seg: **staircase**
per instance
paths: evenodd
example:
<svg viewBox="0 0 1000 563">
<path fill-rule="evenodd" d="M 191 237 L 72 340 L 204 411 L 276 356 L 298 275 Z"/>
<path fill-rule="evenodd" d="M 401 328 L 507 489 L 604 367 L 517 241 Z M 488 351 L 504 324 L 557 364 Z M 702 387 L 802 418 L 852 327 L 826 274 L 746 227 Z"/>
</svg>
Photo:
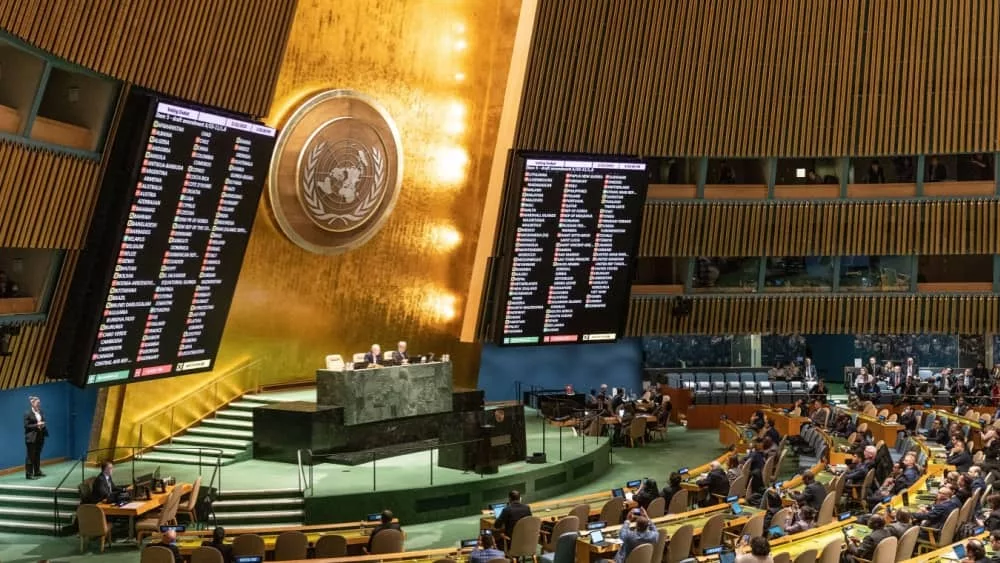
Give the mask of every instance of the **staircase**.
<svg viewBox="0 0 1000 563">
<path fill-rule="evenodd" d="M 281 401 L 264 395 L 254 394 L 246 394 L 216 412 L 213 418 L 207 418 L 175 437 L 169 442 L 156 446 L 142 455 L 143 461 L 165 463 L 198 464 L 199 456 L 195 448 L 210 448 L 222 450 L 222 464 L 225 465 L 252 458 L 252 409 Z M 214 465 L 215 457 L 214 453 L 203 452 L 200 458 L 202 465 Z"/>
<path fill-rule="evenodd" d="M 0 532 L 55 535 L 53 503 L 55 487 L 38 486 L 14 484 L 0 484 Z M 60 488 L 59 493 L 59 508 L 58 523 L 60 529 L 72 522 L 79 500 L 78 490 L 71 488 Z"/>
<path fill-rule="evenodd" d="M 302 492 L 296 489 L 261 489 L 257 490 L 224 490 L 212 505 L 215 515 L 217 525 L 224 526 L 227 530 L 249 527 L 295 526 L 302 525 L 304 518 L 304 500 Z"/>
</svg>

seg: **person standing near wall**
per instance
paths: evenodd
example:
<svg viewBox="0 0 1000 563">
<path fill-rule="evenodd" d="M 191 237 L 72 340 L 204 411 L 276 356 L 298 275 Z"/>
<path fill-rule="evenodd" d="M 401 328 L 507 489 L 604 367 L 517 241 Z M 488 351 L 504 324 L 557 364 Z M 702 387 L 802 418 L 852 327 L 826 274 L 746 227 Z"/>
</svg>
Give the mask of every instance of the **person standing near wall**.
<svg viewBox="0 0 1000 563">
<path fill-rule="evenodd" d="M 24 414 L 24 425 L 26 452 L 25 470 L 27 480 L 36 479 L 44 476 L 40 468 L 41 453 L 45 439 L 49 434 L 39 398 L 32 395 L 29 399 L 30 408 Z"/>
</svg>

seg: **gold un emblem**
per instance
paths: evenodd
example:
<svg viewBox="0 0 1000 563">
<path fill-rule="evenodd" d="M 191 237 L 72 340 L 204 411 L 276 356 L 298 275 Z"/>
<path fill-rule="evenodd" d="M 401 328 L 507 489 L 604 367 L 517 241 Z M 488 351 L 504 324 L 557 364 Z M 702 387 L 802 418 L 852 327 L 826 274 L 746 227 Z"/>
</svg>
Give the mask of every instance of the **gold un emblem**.
<svg viewBox="0 0 1000 563">
<path fill-rule="evenodd" d="M 390 116 L 376 101 L 362 94 L 348 90 L 329 90 L 311 97 L 295 110 L 281 129 L 270 168 L 268 193 L 272 215 L 282 232 L 297 245 L 309 251 L 322 254 L 336 254 L 360 247 L 377 233 L 391 214 L 399 195 L 402 176 L 402 154 L 398 131 Z"/>
</svg>

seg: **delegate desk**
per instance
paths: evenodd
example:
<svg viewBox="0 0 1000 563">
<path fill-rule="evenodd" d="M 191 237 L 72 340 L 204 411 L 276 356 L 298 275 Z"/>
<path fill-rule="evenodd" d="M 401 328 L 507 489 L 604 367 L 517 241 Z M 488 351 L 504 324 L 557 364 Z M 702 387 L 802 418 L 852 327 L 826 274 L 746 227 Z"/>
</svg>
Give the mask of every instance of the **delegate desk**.
<svg viewBox="0 0 1000 563">
<path fill-rule="evenodd" d="M 132 501 L 121 506 L 107 503 L 98 503 L 105 516 L 128 518 L 129 526 L 129 537 L 136 537 L 135 520 L 140 517 L 162 507 L 175 488 L 180 487 L 182 496 L 192 491 L 192 485 L 188 483 L 180 483 L 167 487 L 165 493 L 152 493 L 149 499 Z"/>
<path fill-rule="evenodd" d="M 425 550 L 407 551 L 390 554 L 380 554 L 303 560 L 289 563 L 361 563 L 394 562 L 430 563 L 447 559 L 457 562 L 463 562 L 467 560 L 465 556 L 469 551 L 456 548 L 439 548 Z"/>
<path fill-rule="evenodd" d="M 266 552 L 272 552 L 279 534 L 289 531 L 299 531 L 305 533 L 309 541 L 313 546 L 323 535 L 339 535 L 346 539 L 349 551 L 361 552 L 361 546 L 367 545 L 371 530 L 381 523 L 365 521 L 299 526 L 283 526 L 255 528 L 249 531 L 242 530 L 226 534 L 227 540 L 246 533 L 253 533 L 263 538 Z M 201 545 L 203 541 L 210 540 L 213 533 L 211 529 L 201 531 L 186 531 L 178 534 L 177 546 L 183 556 L 188 556 Z M 159 535 L 154 535 L 154 543 Z M 393 521 L 398 524 L 398 520 Z"/>
<path fill-rule="evenodd" d="M 817 562 L 824 548 L 832 542 L 839 541 L 844 542 L 844 533 L 843 528 L 848 525 L 854 526 L 846 535 L 861 540 L 870 533 L 870 529 L 857 523 L 855 517 L 842 521 L 836 521 L 807 531 L 776 539 L 771 541 L 771 556 L 781 553 L 787 553 L 793 562 L 801 553 L 814 549 L 817 553 Z"/>
<path fill-rule="evenodd" d="M 912 558 L 904 560 L 902 563 L 927 563 L 943 561 L 957 562 L 961 560 L 954 552 L 955 546 L 964 545 L 971 539 L 979 539 L 985 543 L 987 559 L 996 554 L 991 548 L 989 540 L 990 532 L 987 531 L 982 534 L 954 542 L 939 549 L 922 554 L 916 555 Z"/>
<path fill-rule="evenodd" d="M 875 417 L 858 412 L 856 424 L 867 423 L 868 429 L 872 434 L 872 437 L 876 444 L 880 440 L 884 442 L 887 447 L 892 448 L 896 447 L 898 433 L 904 429 L 903 425 L 893 422 L 882 421 Z"/>
<path fill-rule="evenodd" d="M 668 515 L 653 520 L 659 533 L 667 533 L 668 541 L 682 526 L 689 525 L 693 526 L 693 537 L 698 538 L 709 519 L 720 513 L 727 514 L 724 525 L 724 529 L 728 529 L 742 526 L 753 516 L 762 510 L 741 504 L 743 511 L 739 516 L 732 515 L 730 504 L 722 504 L 673 515 Z M 576 563 L 585 563 L 602 559 L 613 559 L 621 544 L 616 542 L 608 542 L 602 546 L 596 546 L 590 543 L 589 537 L 585 535 L 578 538 L 576 548 Z M 606 536 L 612 536 L 616 538 L 621 525 L 607 526 L 603 531 Z"/>
<path fill-rule="evenodd" d="M 569 515 L 570 510 L 579 505 L 585 504 L 590 506 L 590 517 L 599 516 L 605 503 L 612 499 L 611 490 L 598 493 L 595 493 L 566 498 L 528 503 L 533 515 L 538 517 L 545 521 L 556 521 L 563 517 Z M 480 521 L 480 530 L 493 529 L 496 520 L 491 510 L 483 509 Z M 634 493 L 637 489 L 623 487 L 623 492 Z M 626 508 L 631 508 L 636 505 L 630 501 L 626 501 Z"/>
<path fill-rule="evenodd" d="M 781 409 L 770 409 L 765 412 L 765 417 L 773 420 L 775 424 L 775 428 L 782 437 L 795 436 L 799 435 L 803 424 L 812 423 L 810 418 L 802 416 L 791 416 Z"/>
</svg>

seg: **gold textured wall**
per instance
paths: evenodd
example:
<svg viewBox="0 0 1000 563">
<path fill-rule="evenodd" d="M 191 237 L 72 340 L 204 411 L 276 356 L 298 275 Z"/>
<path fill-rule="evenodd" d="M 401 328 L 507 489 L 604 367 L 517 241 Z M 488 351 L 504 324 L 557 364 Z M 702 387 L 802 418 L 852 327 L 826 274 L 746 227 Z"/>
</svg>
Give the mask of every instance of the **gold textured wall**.
<svg viewBox="0 0 1000 563">
<path fill-rule="evenodd" d="M 0 27 L 28 43 L 62 58 L 124 81 L 190 100 L 253 115 L 263 115 L 267 110 L 283 51 L 285 35 L 295 8 L 296 0 L 17 0 L 0 2 Z"/>
<path fill-rule="evenodd" d="M 478 367 L 478 345 L 458 344 L 457 339 L 496 135 L 520 1 L 422 0 L 403 2 L 393 0 L 299 1 L 268 121 L 277 125 L 307 95 L 328 88 L 350 88 L 374 97 L 390 112 L 400 130 L 405 161 L 401 194 L 395 210 L 381 231 L 363 248 L 336 256 L 311 255 L 288 241 L 272 223 L 262 201 L 218 357 L 217 372 L 248 357 L 263 359 L 262 382 L 276 383 L 313 378 L 327 354 L 365 351 L 373 341 L 390 350 L 400 338 L 408 341 L 412 352 L 450 353 L 455 364 L 455 385 L 475 386 Z M 204 374 L 129 385 L 125 396 L 127 417 L 136 419 L 212 375 Z M 123 418 L 119 436 L 130 436 L 129 421 Z"/>
<path fill-rule="evenodd" d="M 859 154 L 880 155 L 996 151 L 1000 145 L 1000 4 L 992 0 L 872 0 L 813 1 L 793 0 L 540 0 L 516 144 L 518 148 L 672 156 L 825 156 Z"/>
</svg>

